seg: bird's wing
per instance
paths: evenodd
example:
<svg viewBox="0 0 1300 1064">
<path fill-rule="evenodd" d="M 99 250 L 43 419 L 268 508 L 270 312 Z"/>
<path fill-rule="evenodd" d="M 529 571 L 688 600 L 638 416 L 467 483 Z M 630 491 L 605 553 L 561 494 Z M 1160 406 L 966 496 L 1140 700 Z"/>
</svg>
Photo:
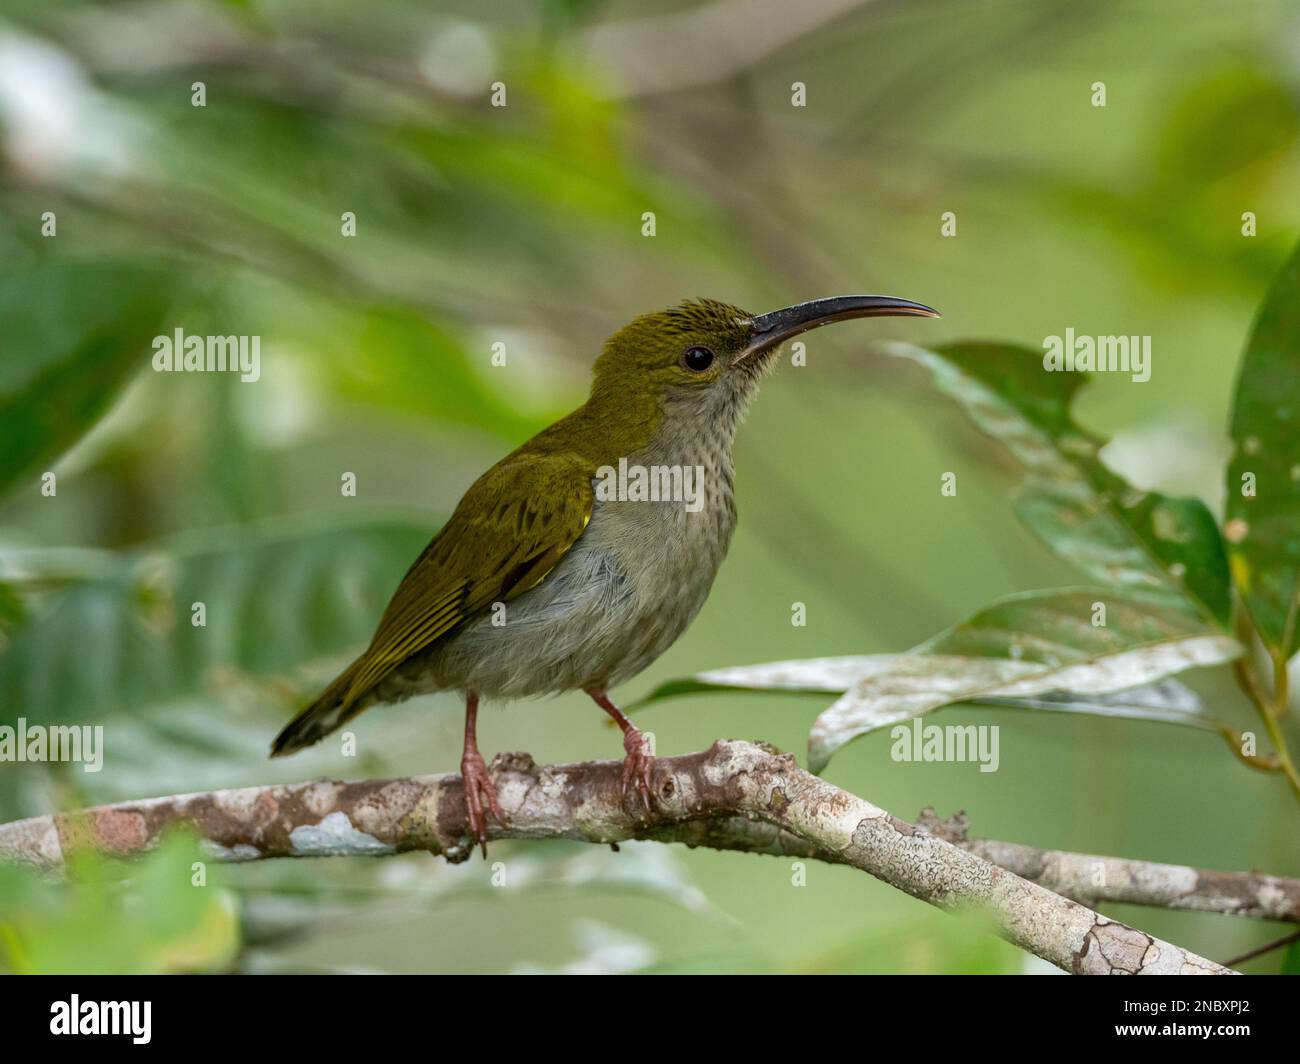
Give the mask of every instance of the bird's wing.
<svg viewBox="0 0 1300 1064">
<path fill-rule="evenodd" d="M 485 474 L 467 492 L 451 518 L 407 572 L 387 608 L 372 641 L 352 677 L 343 702 L 352 704 L 401 662 L 426 649 L 486 605 L 507 600 L 539 584 L 580 537 L 591 518 L 594 494 L 589 470 L 576 458 L 560 455 L 511 457 Z"/>
</svg>

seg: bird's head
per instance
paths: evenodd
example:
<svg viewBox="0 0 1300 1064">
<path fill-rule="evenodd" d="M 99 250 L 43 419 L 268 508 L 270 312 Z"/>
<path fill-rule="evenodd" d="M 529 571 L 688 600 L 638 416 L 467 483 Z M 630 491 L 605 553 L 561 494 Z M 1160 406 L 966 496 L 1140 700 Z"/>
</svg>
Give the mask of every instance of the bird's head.
<svg viewBox="0 0 1300 1064">
<path fill-rule="evenodd" d="M 620 407 L 629 415 L 650 413 L 677 421 L 684 420 L 732 429 L 782 343 L 808 330 L 850 318 L 884 316 L 938 316 L 936 311 L 919 303 L 888 296 L 860 295 L 817 299 L 758 316 L 715 300 L 691 300 L 672 308 L 639 317 L 610 337 L 595 365 L 592 395 L 605 407 Z"/>
</svg>

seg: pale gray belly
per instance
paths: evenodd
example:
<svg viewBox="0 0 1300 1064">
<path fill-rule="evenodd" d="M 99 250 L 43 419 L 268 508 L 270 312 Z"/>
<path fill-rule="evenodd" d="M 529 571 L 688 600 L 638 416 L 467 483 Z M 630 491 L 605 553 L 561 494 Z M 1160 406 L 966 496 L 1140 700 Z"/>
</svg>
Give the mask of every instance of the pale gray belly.
<svg viewBox="0 0 1300 1064">
<path fill-rule="evenodd" d="M 540 585 L 469 622 L 425 655 L 404 665 L 375 692 L 383 702 L 432 689 L 474 690 L 485 697 L 513 698 L 591 688 L 608 688 L 634 676 L 662 654 L 686 628 L 703 605 L 735 528 L 735 514 L 728 477 L 699 512 L 689 513 L 681 503 L 645 502 L 598 502 L 586 531 Z"/>
</svg>

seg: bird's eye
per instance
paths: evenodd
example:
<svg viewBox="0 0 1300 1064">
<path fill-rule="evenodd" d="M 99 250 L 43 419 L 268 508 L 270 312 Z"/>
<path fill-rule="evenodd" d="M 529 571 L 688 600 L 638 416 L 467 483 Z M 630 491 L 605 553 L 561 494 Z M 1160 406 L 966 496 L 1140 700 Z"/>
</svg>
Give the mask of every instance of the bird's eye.
<svg viewBox="0 0 1300 1064">
<path fill-rule="evenodd" d="M 692 346 L 685 351 L 682 357 L 682 365 L 691 372 L 702 373 L 708 370 L 714 361 L 715 355 L 710 349 L 700 346 Z"/>
</svg>

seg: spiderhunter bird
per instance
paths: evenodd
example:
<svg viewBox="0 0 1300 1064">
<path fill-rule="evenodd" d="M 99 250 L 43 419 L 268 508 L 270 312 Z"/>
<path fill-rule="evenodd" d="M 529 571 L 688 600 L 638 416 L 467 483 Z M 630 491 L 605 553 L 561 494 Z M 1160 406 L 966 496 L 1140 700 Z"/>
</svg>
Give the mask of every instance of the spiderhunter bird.
<svg viewBox="0 0 1300 1064">
<path fill-rule="evenodd" d="M 480 477 L 400 582 L 367 649 L 283 729 L 272 745 L 272 757 L 288 754 L 318 741 L 368 707 L 432 691 L 462 691 L 466 706 L 462 767 L 469 835 L 486 849 L 488 815 L 505 825 L 494 786 L 475 741 L 479 697 L 507 699 L 582 690 L 616 721 L 623 733 L 622 798 L 651 810 L 653 752 L 647 739 L 608 697 L 610 689 L 642 671 L 674 643 L 701 609 L 729 544 L 738 517 L 733 498 L 732 444 L 737 425 L 782 342 L 813 328 L 857 317 L 938 315 L 928 306 L 895 297 L 860 295 L 818 299 L 757 316 L 717 301 L 696 300 L 636 319 L 609 338 L 595 364 L 591 394 L 584 404 L 519 447 Z M 645 500 L 643 492 L 602 491 L 602 476 L 615 467 L 699 472 L 698 497 Z"/>
</svg>

